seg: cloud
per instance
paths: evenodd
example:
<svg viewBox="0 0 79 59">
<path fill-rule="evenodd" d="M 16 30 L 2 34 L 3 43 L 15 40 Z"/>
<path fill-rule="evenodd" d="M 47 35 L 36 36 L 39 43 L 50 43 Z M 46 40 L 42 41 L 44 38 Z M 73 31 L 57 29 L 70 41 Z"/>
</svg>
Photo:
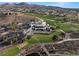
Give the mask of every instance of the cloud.
<svg viewBox="0 0 79 59">
<path fill-rule="evenodd" d="M 52 6 L 54 6 L 65 7 L 63 6 L 68 3 L 64 2 L 51 2 L 50 5 Z"/>
</svg>

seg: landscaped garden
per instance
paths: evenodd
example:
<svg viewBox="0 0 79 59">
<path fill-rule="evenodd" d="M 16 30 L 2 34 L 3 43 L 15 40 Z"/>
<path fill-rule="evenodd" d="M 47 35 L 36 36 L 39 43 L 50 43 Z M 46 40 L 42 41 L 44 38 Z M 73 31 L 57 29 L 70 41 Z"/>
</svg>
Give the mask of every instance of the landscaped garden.
<svg viewBox="0 0 79 59">
<path fill-rule="evenodd" d="M 32 38 L 26 41 L 30 44 L 36 44 L 36 43 L 50 43 L 53 42 L 53 39 L 52 38 L 54 35 L 59 36 L 61 32 L 62 33 L 62 31 L 64 32 L 72 32 L 73 31 L 73 32 L 78 32 L 79 31 L 79 24 L 76 25 L 77 24 L 67 23 L 67 22 L 62 22 L 62 18 L 61 21 L 57 21 L 57 19 L 55 17 L 47 16 L 47 15 L 40 15 L 40 14 L 28 14 L 37 17 L 47 22 L 50 26 L 54 27 L 55 31 L 53 32 L 50 35 L 42 35 L 42 34 L 37 34 L 37 35 L 32 36 Z M 63 30 L 61 31 L 61 30 Z"/>
</svg>

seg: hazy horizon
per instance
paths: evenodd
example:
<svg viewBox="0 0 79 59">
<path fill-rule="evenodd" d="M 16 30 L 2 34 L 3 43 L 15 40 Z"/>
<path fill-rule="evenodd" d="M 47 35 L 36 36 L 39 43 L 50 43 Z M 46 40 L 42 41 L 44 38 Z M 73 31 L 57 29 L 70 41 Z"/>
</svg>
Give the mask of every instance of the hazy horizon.
<svg viewBox="0 0 79 59">
<path fill-rule="evenodd" d="M 65 8 L 79 8 L 79 2 L 27 2 L 25 3 L 32 4 L 42 5 L 49 6 L 55 6 Z M 9 3 L 21 3 L 19 2 L 0 2 L 0 4 Z"/>
</svg>

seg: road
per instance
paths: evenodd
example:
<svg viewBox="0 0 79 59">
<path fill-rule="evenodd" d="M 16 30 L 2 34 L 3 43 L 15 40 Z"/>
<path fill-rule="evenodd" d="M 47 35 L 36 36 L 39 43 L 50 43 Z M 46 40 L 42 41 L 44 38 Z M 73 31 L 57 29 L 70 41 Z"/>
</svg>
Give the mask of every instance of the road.
<svg viewBox="0 0 79 59">
<path fill-rule="evenodd" d="M 43 44 L 41 46 L 48 56 L 50 56 L 50 54 Z"/>
</svg>

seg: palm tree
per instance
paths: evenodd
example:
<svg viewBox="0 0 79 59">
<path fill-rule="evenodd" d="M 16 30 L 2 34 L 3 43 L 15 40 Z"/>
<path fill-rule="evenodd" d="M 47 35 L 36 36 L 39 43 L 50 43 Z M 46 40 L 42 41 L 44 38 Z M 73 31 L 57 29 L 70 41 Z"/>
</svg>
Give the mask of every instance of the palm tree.
<svg viewBox="0 0 79 59">
<path fill-rule="evenodd" d="M 11 46 L 13 43 L 12 39 L 10 42 Z"/>
<path fill-rule="evenodd" d="M 18 40 L 19 35 L 17 31 L 15 34 L 16 35 L 15 37 L 15 41 L 17 44 Z"/>
</svg>

